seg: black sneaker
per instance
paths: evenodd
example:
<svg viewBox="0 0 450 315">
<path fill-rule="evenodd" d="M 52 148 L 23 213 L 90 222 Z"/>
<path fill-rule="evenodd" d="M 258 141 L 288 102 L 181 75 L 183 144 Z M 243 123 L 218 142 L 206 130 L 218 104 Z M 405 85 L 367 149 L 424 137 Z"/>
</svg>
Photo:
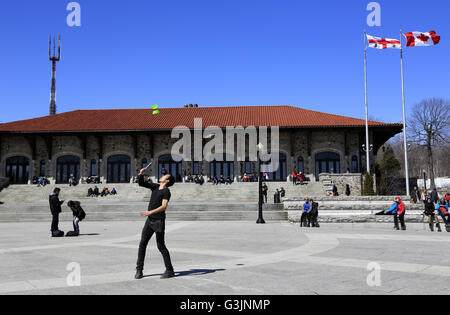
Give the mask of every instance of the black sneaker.
<svg viewBox="0 0 450 315">
<path fill-rule="evenodd" d="M 142 270 L 137 269 L 136 272 L 135 279 L 142 279 L 144 277 L 143 272 Z"/>
<path fill-rule="evenodd" d="M 175 277 L 175 275 L 174 271 L 170 271 L 166 270 L 162 276 L 159 278 L 164 279 L 166 279 Z"/>
</svg>

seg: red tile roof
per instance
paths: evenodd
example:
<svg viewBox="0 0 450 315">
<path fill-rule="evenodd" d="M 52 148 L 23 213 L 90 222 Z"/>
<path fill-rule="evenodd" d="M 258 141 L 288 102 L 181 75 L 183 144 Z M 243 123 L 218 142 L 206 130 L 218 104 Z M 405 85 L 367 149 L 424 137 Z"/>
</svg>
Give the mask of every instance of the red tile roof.
<svg viewBox="0 0 450 315">
<path fill-rule="evenodd" d="M 313 111 L 291 106 L 241 106 L 238 107 L 161 108 L 159 114 L 153 115 L 151 109 L 121 109 L 99 110 L 80 110 L 32 119 L 0 124 L 0 132 L 56 132 L 79 131 L 118 131 L 131 130 L 135 131 L 146 130 L 169 130 L 177 126 L 186 126 L 190 128 L 194 127 L 194 118 L 202 118 L 203 127 L 212 126 L 224 127 L 231 126 L 268 126 L 291 127 L 365 127 L 365 120 Z M 402 125 L 370 121 L 369 126 L 401 127 Z"/>
</svg>

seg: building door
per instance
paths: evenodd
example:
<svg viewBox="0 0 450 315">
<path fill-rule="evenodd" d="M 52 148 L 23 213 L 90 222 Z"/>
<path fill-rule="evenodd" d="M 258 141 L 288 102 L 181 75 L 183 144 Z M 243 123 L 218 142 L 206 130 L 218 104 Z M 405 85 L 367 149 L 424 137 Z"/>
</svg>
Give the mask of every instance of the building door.
<svg viewBox="0 0 450 315">
<path fill-rule="evenodd" d="M 280 152 L 279 157 L 279 167 L 273 172 L 268 172 L 268 179 L 263 178 L 263 180 L 268 181 L 280 181 L 282 182 L 287 180 L 287 170 L 286 155 Z M 271 162 L 271 161 L 267 162 L 261 162 L 261 172 L 264 173 L 265 171 L 265 165 L 270 166 Z"/>
<path fill-rule="evenodd" d="M 76 181 L 78 181 L 80 177 L 80 158 L 75 156 L 63 156 L 57 159 L 57 170 L 56 183 L 60 184 L 69 183 L 70 176 L 73 176 Z"/>
<path fill-rule="evenodd" d="M 167 174 L 171 173 L 174 178 L 175 178 L 176 182 L 181 182 L 182 180 L 182 164 L 181 160 L 177 162 L 173 160 L 172 155 L 163 155 L 159 157 L 158 162 L 158 179 L 162 177 L 162 173 L 163 169 L 165 170 Z"/>
<path fill-rule="evenodd" d="M 131 169 L 131 158 L 126 155 L 115 155 L 109 157 L 107 161 L 107 183 L 130 183 L 131 174 L 130 176 Z"/>
<path fill-rule="evenodd" d="M 319 174 L 324 173 L 332 173 L 330 174 L 340 173 L 340 158 L 339 154 L 332 152 L 322 152 L 324 153 L 320 153 L 316 154 L 315 159 L 316 161 L 315 166 L 315 170 L 316 180 L 319 180 Z"/>
<path fill-rule="evenodd" d="M 29 159 L 25 157 L 21 156 L 11 157 L 6 160 L 6 170 L 5 175 L 9 178 L 10 184 L 27 184 L 29 177 Z"/>
</svg>

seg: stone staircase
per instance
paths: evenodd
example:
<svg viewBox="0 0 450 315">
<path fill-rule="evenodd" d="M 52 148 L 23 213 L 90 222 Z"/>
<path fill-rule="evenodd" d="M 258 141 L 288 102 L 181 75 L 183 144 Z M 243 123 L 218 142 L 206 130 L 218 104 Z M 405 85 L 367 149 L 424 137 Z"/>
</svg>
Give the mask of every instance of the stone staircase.
<svg viewBox="0 0 450 315">
<path fill-rule="evenodd" d="M 237 183 L 230 185 L 214 185 L 207 183 L 202 186 L 188 183 L 180 183 L 171 188 L 172 197 L 167 212 L 167 219 L 175 221 L 181 220 L 186 221 L 213 220 L 222 221 L 233 220 L 256 221 L 258 214 L 258 206 L 257 201 L 258 183 Z M 87 189 L 96 186 L 83 184 L 78 186 L 58 185 L 61 189 L 60 199 L 80 201 L 87 214 L 89 220 L 97 221 L 110 220 L 142 220 L 139 213 L 147 209 L 151 191 L 133 184 L 97 185 L 101 189 L 105 186 L 111 189 L 115 187 L 118 192 L 117 196 L 95 197 L 87 197 Z M 0 206 L 0 222 L 49 221 L 48 195 L 52 192 L 55 186 L 38 187 L 29 185 L 12 185 L 0 193 L 0 200 L 5 203 Z M 287 221 L 287 213 L 281 204 L 270 204 L 270 198 L 269 203 L 264 205 L 264 217 L 266 221 Z M 61 220 L 71 220 L 71 211 L 64 203 Z"/>
</svg>

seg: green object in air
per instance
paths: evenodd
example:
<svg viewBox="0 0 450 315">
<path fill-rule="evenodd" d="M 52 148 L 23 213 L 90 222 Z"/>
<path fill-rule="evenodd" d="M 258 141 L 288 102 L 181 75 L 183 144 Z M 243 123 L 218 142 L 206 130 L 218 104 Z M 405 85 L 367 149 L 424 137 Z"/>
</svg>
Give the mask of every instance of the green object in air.
<svg viewBox="0 0 450 315">
<path fill-rule="evenodd" d="M 159 114 L 160 112 L 158 109 L 157 111 L 158 105 L 154 105 L 151 107 L 153 110 L 153 115 Z"/>
</svg>

